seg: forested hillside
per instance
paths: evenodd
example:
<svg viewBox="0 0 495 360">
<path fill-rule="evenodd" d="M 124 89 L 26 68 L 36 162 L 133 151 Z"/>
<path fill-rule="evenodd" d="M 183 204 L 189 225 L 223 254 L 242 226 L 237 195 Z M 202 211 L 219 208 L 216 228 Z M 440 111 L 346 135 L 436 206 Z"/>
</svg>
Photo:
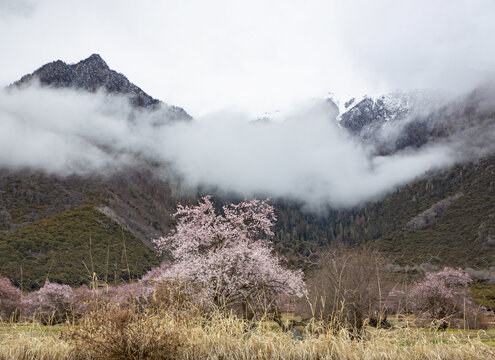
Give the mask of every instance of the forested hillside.
<svg viewBox="0 0 495 360">
<path fill-rule="evenodd" d="M 88 284 L 97 279 L 105 283 L 118 283 L 123 280 L 134 279 L 158 263 L 158 257 L 136 237 L 90 205 L 84 205 L 34 222 L 17 230 L 0 234 L 0 272 L 11 279 L 19 286 L 26 290 L 38 289 L 47 280 L 76 286 L 84 283 Z"/>
<path fill-rule="evenodd" d="M 330 209 L 327 215 L 306 214 L 294 207 L 283 205 L 277 207 L 279 216 L 278 231 L 276 237 L 277 247 L 290 257 L 310 254 L 320 246 L 339 243 L 353 245 L 372 242 L 395 262 L 402 265 L 428 262 L 439 265 L 443 264 L 486 267 L 495 265 L 495 158 L 491 157 L 469 164 L 456 166 L 452 169 L 434 174 L 402 187 L 382 200 L 349 210 L 338 211 Z M 418 229 L 409 224 L 409 221 L 431 208 L 433 215 L 426 216 L 428 223 Z M 445 208 L 435 208 L 435 204 L 457 194 L 458 198 Z"/>
</svg>

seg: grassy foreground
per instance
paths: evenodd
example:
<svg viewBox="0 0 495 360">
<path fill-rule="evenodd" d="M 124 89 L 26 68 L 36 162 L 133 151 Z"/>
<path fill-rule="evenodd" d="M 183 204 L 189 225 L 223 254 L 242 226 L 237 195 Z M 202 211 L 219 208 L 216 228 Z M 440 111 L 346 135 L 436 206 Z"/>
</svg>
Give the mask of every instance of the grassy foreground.
<svg viewBox="0 0 495 360">
<path fill-rule="evenodd" d="M 315 326 L 302 329 L 302 335 L 283 331 L 270 322 L 250 323 L 239 319 L 217 315 L 207 319 L 202 317 L 183 319 L 162 314 L 158 316 L 148 316 L 135 320 L 121 328 L 105 328 L 104 322 L 98 321 L 76 327 L 63 326 L 49 327 L 30 324 L 5 324 L 0 327 L 0 359 L 45 359 L 168 359 L 361 359 L 495 359 L 495 331 L 460 331 L 440 332 L 408 328 L 388 330 L 366 329 L 361 340 L 354 340 L 346 331 L 332 332 Z M 84 336 L 80 337 L 82 327 Z"/>
</svg>

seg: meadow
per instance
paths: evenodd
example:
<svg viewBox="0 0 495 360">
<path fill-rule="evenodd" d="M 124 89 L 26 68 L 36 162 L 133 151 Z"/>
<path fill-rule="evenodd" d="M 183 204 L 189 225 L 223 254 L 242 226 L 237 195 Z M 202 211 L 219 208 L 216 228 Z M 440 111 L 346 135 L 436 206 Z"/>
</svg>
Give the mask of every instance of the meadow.
<svg viewBox="0 0 495 360">
<path fill-rule="evenodd" d="M 115 313 L 103 312 L 76 325 L 45 326 L 32 323 L 3 323 L 0 328 L 0 359 L 10 360 L 19 359 L 69 360 L 76 359 L 364 359 L 495 359 L 495 327 L 488 330 L 459 330 L 437 331 L 425 328 L 415 328 L 403 322 L 395 324 L 392 329 L 380 329 L 366 327 L 358 339 L 346 330 L 331 329 L 315 322 L 309 322 L 305 327 L 286 332 L 271 321 L 249 321 L 219 313 L 208 316 L 179 316 L 170 312 L 156 311 L 142 315 L 119 311 Z"/>
</svg>

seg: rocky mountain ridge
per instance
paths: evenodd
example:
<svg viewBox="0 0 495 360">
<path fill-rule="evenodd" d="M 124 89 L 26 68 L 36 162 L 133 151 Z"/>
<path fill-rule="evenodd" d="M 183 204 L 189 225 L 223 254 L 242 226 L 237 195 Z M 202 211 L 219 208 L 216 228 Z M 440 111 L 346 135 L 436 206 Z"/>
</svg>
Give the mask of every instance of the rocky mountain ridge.
<svg viewBox="0 0 495 360">
<path fill-rule="evenodd" d="M 55 61 L 44 65 L 32 73 L 24 76 L 10 86 L 17 87 L 28 86 L 34 82 L 38 81 L 41 86 L 49 86 L 59 88 L 64 88 L 79 89 L 93 93 L 99 90 L 102 90 L 109 94 L 115 94 L 127 96 L 132 107 L 155 111 L 160 110 L 164 112 L 163 116 L 170 120 L 190 120 L 192 118 L 183 108 L 167 104 L 150 96 L 140 88 L 129 81 L 124 75 L 112 70 L 102 58 L 97 54 L 92 54 L 91 56 L 75 64 L 67 64 L 60 60 Z"/>
<path fill-rule="evenodd" d="M 473 151 L 481 151 L 488 146 L 489 152 L 493 150 L 485 139 L 487 132 L 494 132 L 495 125 L 495 83 L 488 82 L 467 93 L 453 96 L 439 92 L 425 91 L 397 92 L 377 97 L 366 96 L 359 100 L 352 98 L 341 107 L 338 119 L 340 126 L 348 130 L 350 134 L 368 144 L 374 145 L 380 155 L 389 154 L 408 148 L 418 148 L 437 141 L 449 141 L 453 139 L 458 142 L 469 140 L 470 144 L 465 145 L 477 148 Z M 335 101 L 331 97 L 328 101 Z"/>
</svg>

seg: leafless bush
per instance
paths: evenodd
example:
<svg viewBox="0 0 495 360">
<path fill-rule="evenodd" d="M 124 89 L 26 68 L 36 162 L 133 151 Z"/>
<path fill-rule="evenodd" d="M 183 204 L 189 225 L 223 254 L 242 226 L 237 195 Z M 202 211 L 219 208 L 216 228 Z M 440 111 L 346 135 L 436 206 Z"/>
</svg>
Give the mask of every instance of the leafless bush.
<svg viewBox="0 0 495 360">
<path fill-rule="evenodd" d="M 127 360 L 148 359 L 175 359 L 184 341 L 181 334 L 176 329 L 173 322 L 168 318 L 130 307 L 122 308 L 109 304 L 104 308 L 90 312 L 82 318 L 78 326 L 64 335 L 65 339 L 75 344 L 76 348 L 84 350 L 91 359 Z"/>
<path fill-rule="evenodd" d="M 385 324 L 386 320 L 382 298 L 382 290 L 384 277 L 383 266 L 385 262 L 377 251 L 367 247 L 358 248 L 333 248 L 320 254 L 315 268 L 312 272 L 308 281 L 310 291 L 309 302 L 313 316 L 329 322 L 332 326 L 349 328 L 360 331 L 364 325 L 367 318 L 377 325 Z"/>
<path fill-rule="evenodd" d="M 189 316 L 194 315 L 200 315 L 205 313 L 211 309 L 212 304 L 202 298 L 202 290 L 200 284 L 195 284 L 189 281 L 177 280 L 161 280 L 154 284 L 155 291 L 154 291 L 152 296 L 149 298 L 147 306 L 149 311 L 156 312 L 166 312 L 180 317 L 185 315 Z"/>
</svg>

